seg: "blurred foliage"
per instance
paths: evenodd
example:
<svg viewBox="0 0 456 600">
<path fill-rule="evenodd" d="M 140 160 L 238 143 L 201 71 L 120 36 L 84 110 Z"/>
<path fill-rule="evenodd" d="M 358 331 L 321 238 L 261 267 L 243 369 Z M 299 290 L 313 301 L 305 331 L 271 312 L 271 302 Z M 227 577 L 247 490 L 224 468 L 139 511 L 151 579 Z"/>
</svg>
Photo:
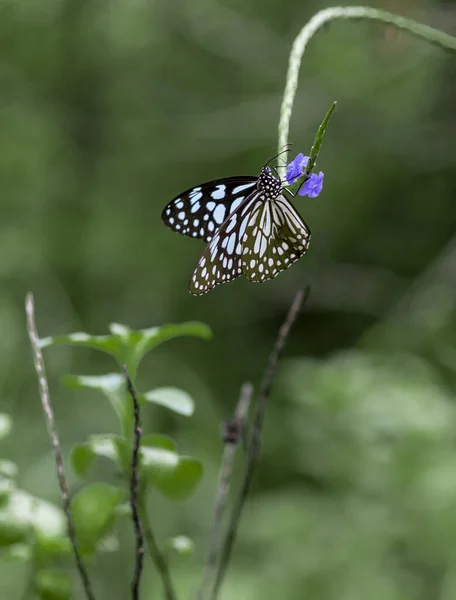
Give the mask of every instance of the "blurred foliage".
<svg viewBox="0 0 456 600">
<path fill-rule="evenodd" d="M 197 0 L 190 2 L 98 2 L 94 0 L 0 0 L 0 244 L 0 350 L 1 412 L 13 417 L 14 430 L 1 441 L 0 512 L 19 511 L 24 525 L 8 532 L 12 561 L 0 560 L 0 598 L 21 599 L 29 575 L 23 538 L 29 532 L 31 499 L 42 499 L 51 538 L 61 506 L 24 325 L 23 300 L 28 289 L 35 293 L 39 332 L 51 336 L 73 331 L 104 332 L 107 322 L 128 322 L 135 330 L 157 324 L 200 320 L 210 325 L 215 337 L 208 345 L 190 337 L 173 340 L 146 356 L 137 373 L 138 390 L 185 389 L 196 402 L 191 420 L 152 401 L 143 407 L 144 429 L 170 436 L 184 456 L 196 456 L 204 465 L 204 478 L 193 496 L 177 507 L 158 493 L 148 500 L 160 541 L 184 534 L 195 541 L 195 561 L 173 561 L 178 592 L 185 598 L 198 582 L 221 451 L 218 423 L 231 414 L 241 382 L 258 381 L 279 325 L 297 287 L 310 283 L 313 289 L 307 308 L 294 330 L 270 404 L 255 487 L 242 525 L 223 598 L 337 599 L 448 600 L 456 594 L 455 515 L 456 268 L 455 57 L 379 24 L 334 22 L 313 41 L 304 57 L 290 136 L 296 150 L 306 152 L 324 112 L 334 99 L 338 101 L 317 165 L 325 172 L 325 187 L 318 200 L 301 199 L 295 203 L 314 234 L 308 256 L 273 281 L 257 286 L 240 279 L 197 299 L 187 294 L 187 283 L 202 249 L 199 243 L 172 233 L 159 222 L 162 207 L 182 190 L 208 179 L 257 171 L 276 147 L 278 117 L 290 46 L 299 28 L 325 3 L 317 1 Z M 96 385 L 61 385 L 63 373 L 83 373 L 86 380 L 115 370 L 110 355 L 62 345 L 46 349 L 47 367 L 65 459 L 74 445 L 88 443 L 86 456 L 119 427 L 115 411 L 107 411 Z M 128 598 L 134 545 L 129 519 L 117 519 L 118 550 L 101 554 L 91 572 L 98 600 Z M 456 7 L 452 0 L 377 0 L 375 5 L 455 33 Z M 44 596 L 60 599 L 68 588 L 64 572 L 49 564 L 39 576 Z M 89 482 L 119 487 L 116 463 L 97 459 L 88 472 Z M 154 570 L 148 568 L 142 586 L 144 597 L 160 597 L 160 585 Z M 77 477 L 70 480 L 72 498 L 83 492 Z M 9 417 L 0 420 L 0 433 L 9 429 Z"/>
<path fill-rule="evenodd" d="M 65 376 L 67 386 L 78 389 L 96 389 L 107 397 L 119 420 L 120 435 L 111 434 L 91 435 L 88 442 L 76 444 L 71 451 L 70 459 L 74 474 L 86 478 L 96 457 L 106 458 L 114 462 L 123 480 L 123 487 L 97 481 L 82 488 L 71 500 L 71 512 L 78 549 L 83 559 L 93 559 L 98 552 L 119 550 L 114 529 L 118 515 L 131 518 L 131 505 L 127 502 L 132 474 L 133 416 L 132 400 L 128 391 L 124 375 L 113 373 L 103 376 Z M 67 600 L 74 595 L 69 571 L 54 568 L 63 560 L 73 559 L 66 521 L 61 510 L 44 501 L 16 489 L 10 480 L 16 473 L 15 465 L 3 460 L 0 490 L 2 503 L 0 507 L 0 548 L 4 549 L 3 556 L 21 559 L 29 564 L 30 574 L 24 584 L 24 593 L 45 600 Z M 157 434 L 144 434 L 142 429 L 137 476 L 139 481 L 137 507 L 142 518 L 147 524 L 147 516 L 144 511 L 150 489 L 155 488 L 167 498 L 176 501 L 186 500 L 194 491 L 202 477 L 203 469 L 201 462 L 190 456 L 180 456 L 173 438 Z M 42 338 L 39 342 L 41 347 L 64 344 L 87 347 L 108 353 L 122 365 L 128 365 L 130 382 L 134 389 L 136 372 L 140 362 L 153 347 L 168 339 L 190 335 L 207 339 L 211 333 L 208 327 L 199 323 L 186 323 L 133 331 L 124 325 L 114 324 L 110 325 L 111 335 L 93 336 L 83 332 L 63 336 Z M 176 388 L 159 388 L 138 396 L 138 404 L 155 403 L 179 414 L 192 415 L 194 406 L 191 396 Z M 182 555 L 192 554 L 192 541 L 185 536 L 177 536 L 166 543 L 166 550 L 172 549 Z M 11 420 L 6 414 L 0 414 L 0 438 L 7 436 L 11 429 Z"/>
</svg>

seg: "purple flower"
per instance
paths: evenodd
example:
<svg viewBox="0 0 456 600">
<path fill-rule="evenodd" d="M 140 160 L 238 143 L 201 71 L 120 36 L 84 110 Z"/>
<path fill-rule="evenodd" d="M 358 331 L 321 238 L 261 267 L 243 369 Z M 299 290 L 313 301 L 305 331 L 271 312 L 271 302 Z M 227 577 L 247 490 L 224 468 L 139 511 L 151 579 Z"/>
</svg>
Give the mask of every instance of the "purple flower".
<svg viewBox="0 0 456 600">
<path fill-rule="evenodd" d="M 287 165 L 286 180 L 290 186 L 294 184 L 296 180 L 302 176 L 310 158 L 301 153 L 296 156 L 294 160 Z M 318 196 L 322 190 L 324 174 L 321 170 L 319 174 L 312 174 L 302 186 L 298 192 L 300 196 L 304 196 L 308 195 L 310 198 L 314 198 Z"/>
<path fill-rule="evenodd" d="M 324 174 L 321 170 L 318 175 L 313 173 L 309 178 L 304 184 L 299 191 L 299 195 L 304 196 L 308 195 L 310 198 L 314 198 L 318 196 L 322 190 Z"/>
<path fill-rule="evenodd" d="M 303 153 L 299 153 L 292 162 L 287 165 L 286 180 L 287 178 L 288 185 L 292 185 L 299 177 L 301 177 L 306 167 L 309 160 L 309 156 L 304 156 Z"/>
</svg>

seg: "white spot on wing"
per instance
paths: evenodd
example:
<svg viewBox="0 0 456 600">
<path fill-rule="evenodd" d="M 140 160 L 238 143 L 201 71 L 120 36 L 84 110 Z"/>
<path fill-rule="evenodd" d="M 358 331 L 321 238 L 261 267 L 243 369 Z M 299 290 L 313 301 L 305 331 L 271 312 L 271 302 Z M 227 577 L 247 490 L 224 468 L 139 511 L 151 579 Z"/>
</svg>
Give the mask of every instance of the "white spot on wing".
<svg viewBox="0 0 456 600">
<path fill-rule="evenodd" d="M 234 188 L 233 190 L 233 194 L 237 194 L 252 187 L 256 185 L 256 182 L 251 182 L 251 183 L 240 185 Z"/>
<path fill-rule="evenodd" d="M 241 204 L 243 201 L 245 197 L 240 197 L 233 201 L 232 205 L 231 206 L 231 212 L 235 211 Z"/>
<path fill-rule="evenodd" d="M 215 190 L 211 193 L 211 197 L 214 199 L 219 200 L 224 198 L 226 194 L 226 186 L 222 184 L 217 186 Z"/>
<path fill-rule="evenodd" d="M 213 217 L 214 215 L 214 219 L 218 224 L 222 224 L 224 220 L 225 214 L 225 207 L 222 205 L 218 205 L 214 212 Z"/>
</svg>

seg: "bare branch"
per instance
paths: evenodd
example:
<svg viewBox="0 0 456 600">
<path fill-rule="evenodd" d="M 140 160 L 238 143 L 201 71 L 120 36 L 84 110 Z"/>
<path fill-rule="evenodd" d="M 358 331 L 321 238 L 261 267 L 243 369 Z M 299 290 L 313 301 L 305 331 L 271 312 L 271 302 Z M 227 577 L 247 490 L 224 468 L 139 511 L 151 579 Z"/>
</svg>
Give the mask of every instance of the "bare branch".
<svg viewBox="0 0 456 600">
<path fill-rule="evenodd" d="M 203 570 L 202 582 L 197 594 L 197 600 L 203 600 L 209 590 L 210 584 L 215 575 L 219 556 L 223 521 L 225 510 L 229 495 L 237 446 L 245 431 L 245 425 L 250 405 L 253 389 L 252 383 L 246 382 L 242 386 L 233 419 L 225 424 L 223 437 L 225 443 L 214 505 L 214 514 L 208 550 Z"/>
<path fill-rule="evenodd" d="M 289 333 L 297 318 L 303 304 L 308 297 L 310 290 L 309 286 L 304 290 L 298 291 L 289 310 L 286 318 L 280 329 L 274 346 L 269 358 L 268 364 L 262 380 L 248 447 L 247 462 L 239 496 L 234 507 L 228 529 L 227 535 L 223 545 L 221 558 L 216 578 L 211 595 L 211 600 L 216 600 L 228 566 L 235 540 L 242 512 L 251 484 L 258 456 L 260 436 L 269 397 L 278 362 L 287 340 Z"/>
<path fill-rule="evenodd" d="M 139 454 L 142 430 L 140 424 L 140 411 L 136 393 L 129 375 L 126 366 L 122 366 L 128 390 L 133 402 L 134 420 L 134 426 L 133 447 L 131 465 L 130 502 L 136 539 L 136 557 L 134 575 L 132 583 L 132 600 L 139 600 L 139 589 L 143 566 L 144 550 L 143 532 L 139 515 L 138 500 L 138 472 Z"/>
<path fill-rule="evenodd" d="M 29 292 L 26 297 L 26 303 L 27 327 L 33 353 L 35 367 L 39 382 L 39 390 L 47 428 L 51 442 L 56 466 L 57 474 L 64 511 L 67 523 L 67 532 L 72 546 L 77 568 L 88 600 L 95 600 L 92 588 L 87 571 L 79 551 L 74 525 L 71 514 L 71 505 L 64 470 L 63 460 L 60 448 L 59 438 L 56 430 L 54 417 L 50 399 L 49 388 L 46 376 L 44 362 L 39 342 L 39 338 L 35 322 L 34 305 L 33 295 Z"/>
</svg>

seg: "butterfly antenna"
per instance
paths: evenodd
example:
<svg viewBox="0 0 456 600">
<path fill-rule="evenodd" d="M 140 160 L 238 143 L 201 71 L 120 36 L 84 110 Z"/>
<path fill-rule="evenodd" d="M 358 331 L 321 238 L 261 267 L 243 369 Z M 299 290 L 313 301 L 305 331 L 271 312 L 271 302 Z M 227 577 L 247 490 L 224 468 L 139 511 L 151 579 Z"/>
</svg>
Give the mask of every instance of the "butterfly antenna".
<svg viewBox="0 0 456 600">
<path fill-rule="evenodd" d="M 282 179 L 276 167 L 274 165 L 272 168 L 273 172 L 274 171 L 278 178 L 281 183 Z"/>
<path fill-rule="evenodd" d="M 279 153 L 275 155 L 274 155 L 266 161 L 265 166 L 269 164 L 271 162 L 276 159 L 283 154 L 286 153 L 290 152 L 291 148 L 288 148 L 288 146 L 292 146 L 292 144 L 293 143 L 289 142 L 284 146 L 284 149 L 281 149 Z"/>
</svg>

